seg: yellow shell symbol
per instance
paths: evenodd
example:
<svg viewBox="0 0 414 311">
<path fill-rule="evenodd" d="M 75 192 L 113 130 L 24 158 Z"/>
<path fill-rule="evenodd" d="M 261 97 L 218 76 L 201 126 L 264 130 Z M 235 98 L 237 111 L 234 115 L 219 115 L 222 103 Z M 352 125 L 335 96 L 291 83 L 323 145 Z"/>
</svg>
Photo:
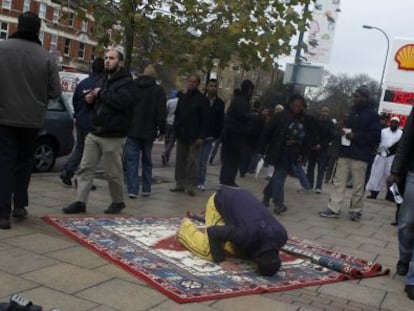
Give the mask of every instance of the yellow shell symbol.
<svg viewBox="0 0 414 311">
<path fill-rule="evenodd" d="M 410 70 L 414 70 L 414 44 L 408 44 L 403 46 L 397 51 L 395 55 L 395 59 L 398 64 L 398 68 L 401 69 Z"/>
</svg>

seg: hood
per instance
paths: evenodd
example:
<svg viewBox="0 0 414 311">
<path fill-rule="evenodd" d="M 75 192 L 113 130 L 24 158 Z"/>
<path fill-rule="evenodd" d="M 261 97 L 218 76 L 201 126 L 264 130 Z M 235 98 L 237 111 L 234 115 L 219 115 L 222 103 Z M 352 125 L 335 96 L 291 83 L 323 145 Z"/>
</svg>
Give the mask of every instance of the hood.
<svg viewBox="0 0 414 311">
<path fill-rule="evenodd" d="M 135 83 L 139 86 L 137 87 L 144 88 L 148 88 L 153 86 L 156 85 L 156 79 L 153 77 L 144 75 L 139 77 L 135 80 Z"/>
</svg>

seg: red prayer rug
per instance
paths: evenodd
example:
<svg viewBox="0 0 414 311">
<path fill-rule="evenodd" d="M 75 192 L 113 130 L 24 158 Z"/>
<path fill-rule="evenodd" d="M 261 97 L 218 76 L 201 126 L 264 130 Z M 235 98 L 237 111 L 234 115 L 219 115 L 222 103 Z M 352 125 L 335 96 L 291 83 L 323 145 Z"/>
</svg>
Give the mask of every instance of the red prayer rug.
<svg viewBox="0 0 414 311">
<path fill-rule="evenodd" d="M 77 217 L 61 217 L 47 216 L 43 219 L 84 245 L 142 279 L 178 303 L 200 301 L 260 293 L 282 291 L 358 278 L 373 277 L 388 274 L 389 270 L 383 270 L 381 265 L 334 251 L 291 236 L 280 255 L 283 263 L 280 271 L 274 277 L 263 277 L 256 274 L 250 262 L 241 259 L 231 258 L 237 265 L 238 269 L 229 271 L 214 263 L 203 260 L 193 255 L 176 242 L 175 234 L 182 220 L 181 217 L 164 218 L 154 217 L 120 216 L 87 216 Z"/>
</svg>

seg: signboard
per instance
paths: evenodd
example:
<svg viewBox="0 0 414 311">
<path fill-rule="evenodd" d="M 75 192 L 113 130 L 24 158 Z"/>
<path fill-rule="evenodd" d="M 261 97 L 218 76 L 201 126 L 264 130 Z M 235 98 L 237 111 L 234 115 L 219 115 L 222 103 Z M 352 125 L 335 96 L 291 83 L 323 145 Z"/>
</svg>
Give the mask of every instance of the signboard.
<svg viewBox="0 0 414 311">
<path fill-rule="evenodd" d="M 306 86 L 317 87 L 321 85 L 323 76 L 323 66 L 316 66 L 300 64 L 296 64 L 296 65 L 287 63 L 285 71 L 283 78 L 283 83 L 286 84 L 293 83 L 297 85 L 302 85 Z M 297 66 L 297 73 L 295 81 L 292 81 L 293 72 L 294 66 Z"/>
<path fill-rule="evenodd" d="M 308 52 L 306 55 L 308 62 L 311 62 L 329 64 L 334 37 L 337 21 L 340 3 L 340 0 L 316 0 L 312 14 L 312 19 L 310 22 L 310 28 L 308 32 Z M 312 42 L 318 44 L 315 46 L 310 45 Z"/>
<path fill-rule="evenodd" d="M 390 117 L 396 116 L 400 118 L 402 127 L 404 126 L 407 118 L 414 104 L 414 39 L 402 38 L 395 38 L 393 41 L 390 55 L 387 61 L 382 94 L 378 112 L 381 114 L 385 113 L 390 115 Z"/>
<path fill-rule="evenodd" d="M 61 84 L 62 94 L 71 108 L 73 114 L 73 107 L 72 100 L 75 89 L 79 83 L 81 81 L 89 76 L 88 74 L 79 73 L 73 72 L 60 71 L 59 74 Z"/>
</svg>

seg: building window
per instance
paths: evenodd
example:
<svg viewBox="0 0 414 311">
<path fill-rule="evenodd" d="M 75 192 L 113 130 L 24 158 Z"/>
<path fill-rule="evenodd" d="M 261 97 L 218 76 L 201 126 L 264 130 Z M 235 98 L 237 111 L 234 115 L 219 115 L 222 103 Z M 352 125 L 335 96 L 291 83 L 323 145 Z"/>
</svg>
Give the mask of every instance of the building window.
<svg viewBox="0 0 414 311">
<path fill-rule="evenodd" d="M 46 18 L 46 13 L 47 7 L 45 3 L 40 3 L 39 8 L 39 18 L 44 19 Z"/>
<path fill-rule="evenodd" d="M 31 1 L 32 0 L 24 0 L 23 8 L 23 12 L 25 12 L 30 11 Z"/>
<path fill-rule="evenodd" d="M 53 15 L 53 17 L 52 22 L 54 23 L 58 23 L 59 21 L 60 10 L 58 7 L 54 8 Z"/>
<path fill-rule="evenodd" d="M 69 39 L 65 39 L 64 51 L 64 55 L 69 55 L 70 53 L 71 40 Z"/>
<path fill-rule="evenodd" d="M 10 0 L 3 0 L 2 3 L 2 8 L 5 9 L 11 10 L 9 9 L 11 9 L 12 1 Z"/>
<path fill-rule="evenodd" d="M 44 33 L 45 32 L 41 31 L 39 33 L 39 39 L 41 43 L 42 47 L 43 46 L 44 38 Z"/>
<path fill-rule="evenodd" d="M 68 20 L 68 25 L 69 27 L 73 27 L 74 25 L 74 20 L 75 18 L 74 13 L 69 13 Z"/>
<path fill-rule="evenodd" d="M 58 37 L 57 35 L 52 34 L 51 37 L 50 43 L 49 50 L 51 53 L 55 53 L 57 51 Z"/>
<path fill-rule="evenodd" d="M 79 58 L 83 59 L 85 55 L 85 49 L 86 47 L 84 43 L 79 43 L 79 47 L 78 56 Z"/>
<path fill-rule="evenodd" d="M 88 21 L 82 21 L 82 30 L 83 32 L 87 32 L 88 30 Z"/>
<path fill-rule="evenodd" d="M 4 40 L 8 38 L 8 23 L 2 22 L 0 22 L 0 40 Z"/>
</svg>

